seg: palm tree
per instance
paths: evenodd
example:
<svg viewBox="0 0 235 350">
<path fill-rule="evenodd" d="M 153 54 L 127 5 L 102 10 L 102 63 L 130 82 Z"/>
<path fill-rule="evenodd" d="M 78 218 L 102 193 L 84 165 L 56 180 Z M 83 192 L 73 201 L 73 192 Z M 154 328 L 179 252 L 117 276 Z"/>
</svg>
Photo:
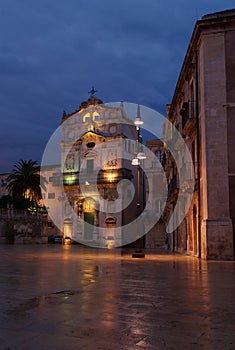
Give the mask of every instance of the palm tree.
<svg viewBox="0 0 235 350">
<path fill-rule="evenodd" d="M 38 166 L 36 161 L 28 160 L 21 160 L 15 164 L 12 172 L 7 179 L 8 183 L 7 187 L 10 193 L 13 197 L 24 198 L 28 198 L 32 201 L 38 202 L 41 198 L 41 188 L 45 189 L 45 184 L 46 180 L 41 175 L 41 187 L 40 186 L 40 167 Z"/>
</svg>

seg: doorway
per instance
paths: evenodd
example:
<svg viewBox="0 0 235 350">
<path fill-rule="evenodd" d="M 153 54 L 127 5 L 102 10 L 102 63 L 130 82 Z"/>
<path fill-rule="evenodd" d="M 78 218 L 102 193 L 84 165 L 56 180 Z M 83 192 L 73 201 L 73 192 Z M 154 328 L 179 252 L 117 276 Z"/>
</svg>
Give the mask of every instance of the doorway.
<svg viewBox="0 0 235 350">
<path fill-rule="evenodd" d="M 94 213 L 86 212 L 84 214 L 84 240 L 91 240 L 93 239 L 94 225 Z"/>
<path fill-rule="evenodd" d="M 194 252 L 194 255 L 197 255 L 197 209 L 195 204 L 193 207 L 193 240 L 194 244 L 193 248 Z"/>
<path fill-rule="evenodd" d="M 95 201 L 91 198 L 86 198 L 83 203 L 83 208 L 84 228 L 84 233 L 83 237 L 85 241 L 89 241 L 93 240 L 94 228 L 95 228 L 94 223 L 95 225 L 95 216 L 96 212 L 95 207 Z"/>
</svg>

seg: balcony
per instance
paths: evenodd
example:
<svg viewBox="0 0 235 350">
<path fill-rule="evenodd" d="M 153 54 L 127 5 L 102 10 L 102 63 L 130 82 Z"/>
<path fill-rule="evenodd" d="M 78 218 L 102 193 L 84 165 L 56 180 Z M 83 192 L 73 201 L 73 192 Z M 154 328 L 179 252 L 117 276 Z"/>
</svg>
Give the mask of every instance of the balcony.
<svg viewBox="0 0 235 350">
<path fill-rule="evenodd" d="M 197 173 L 196 171 L 198 166 L 196 162 L 185 162 L 182 168 L 181 169 L 181 178 L 183 182 L 182 181 L 181 186 L 182 192 L 186 192 L 191 193 L 195 190 Z"/>
<path fill-rule="evenodd" d="M 196 128 L 196 124 L 195 109 L 194 107 L 195 103 L 194 101 L 189 101 L 191 102 L 186 102 L 184 103 L 180 112 L 180 113 L 182 117 L 182 133 L 186 135 L 190 135 Z"/>
<path fill-rule="evenodd" d="M 100 170 L 98 174 L 97 180 L 97 184 L 102 184 L 117 183 L 122 179 L 126 179 L 131 180 L 133 177 L 132 171 L 130 169 L 124 168 L 119 168 L 121 169 L 109 170 Z"/>
<path fill-rule="evenodd" d="M 84 184 L 86 183 L 93 184 L 103 185 L 108 184 L 117 183 L 122 179 L 126 179 L 131 180 L 133 177 L 132 171 L 130 169 L 124 168 L 120 168 L 118 169 L 110 169 L 104 170 L 102 169 L 98 171 L 98 175 L 95 170 L 91 172 L 91 169 L 83 170 L 80 172 L 75 172 L 63 173 L 63 184 L 64 186 L 68 186 L 79 185 L 79 183 Z"/>
<path fill-rule="evenodd" d="M 78 185 L 79 181 L 79 172 L 64 172 L 63 175 L 63 185 L 66 186 Z"/>
</svg>

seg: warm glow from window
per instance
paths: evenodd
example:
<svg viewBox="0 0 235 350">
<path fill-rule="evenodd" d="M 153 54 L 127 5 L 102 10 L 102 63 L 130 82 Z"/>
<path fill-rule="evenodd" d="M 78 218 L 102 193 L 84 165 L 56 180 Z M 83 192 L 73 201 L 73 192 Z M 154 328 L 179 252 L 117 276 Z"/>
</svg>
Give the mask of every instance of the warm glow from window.
<svg viewBox="0 0 235 350">
<path fill-rule="evenodd" d="M 83 203 L 83 212 L 94 212 L 95 210 L 95 204 L 94 200 L 90 199 L 86 199 Z"/>
<path fill-rule="evenodd" d="M 90 113 L 88 113 L 84 115 L 83 118 L 83 122 L 87 122 L 91 120 L 91 118 Z"/>
<path fill-rule="evenodd" d="M 75 184 L 76 180 L 76 175 L 65 175 L 64 178 L 64 184 L 67 185 L 71 185 Z"/>
<path fill-rule="evenodd" d="M 114 182 L 117 176 L 117 174 L 115 173 L 108 173 L 107 172 L 106 177 L 109 182 Z"/>
<path fill-rule="evenodd" d="M 100 119 L 100 117 L 99 113 L 95 112 L 93 114 L 93 121 L 96 121 Z"/>
<path fill-rule="evenodd" d="M 31 192 L 28 188 L 25 192 L 25 198 L 30 198 L 31 194 Z"/>
<path fill-rule="evenodd" d="M 71 220 L 64 220 L 64 237 L 67 237 L 72 238 L 73 229 L 72 222 Z"/>
</svg>

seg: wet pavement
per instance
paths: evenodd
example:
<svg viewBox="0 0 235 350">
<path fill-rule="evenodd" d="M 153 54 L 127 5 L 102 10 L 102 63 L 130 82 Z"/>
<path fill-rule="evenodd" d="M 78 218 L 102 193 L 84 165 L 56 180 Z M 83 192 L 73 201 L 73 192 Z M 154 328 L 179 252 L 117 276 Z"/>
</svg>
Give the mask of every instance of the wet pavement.
<svg viewBox="0 0 235 350">
<path fill-rule="evenodd" d="M 0 274 L 0 349 L 7 350 L 55 350 L 85 349 L 90 350 L 185 349 L 213 349 L 226 350 L 235 349 L 235 261 L 226 262 L 202 261 L 192 257 L 163 254 L 147 254 L 145 259 L 132 259 L 131 254 L 121 255 L 121 250 L 107 251 L 81 247 L 77 245 L 72 246 L 50 245 L 1 245 L 0 250 L 1 255 Z"/>
</svg>

